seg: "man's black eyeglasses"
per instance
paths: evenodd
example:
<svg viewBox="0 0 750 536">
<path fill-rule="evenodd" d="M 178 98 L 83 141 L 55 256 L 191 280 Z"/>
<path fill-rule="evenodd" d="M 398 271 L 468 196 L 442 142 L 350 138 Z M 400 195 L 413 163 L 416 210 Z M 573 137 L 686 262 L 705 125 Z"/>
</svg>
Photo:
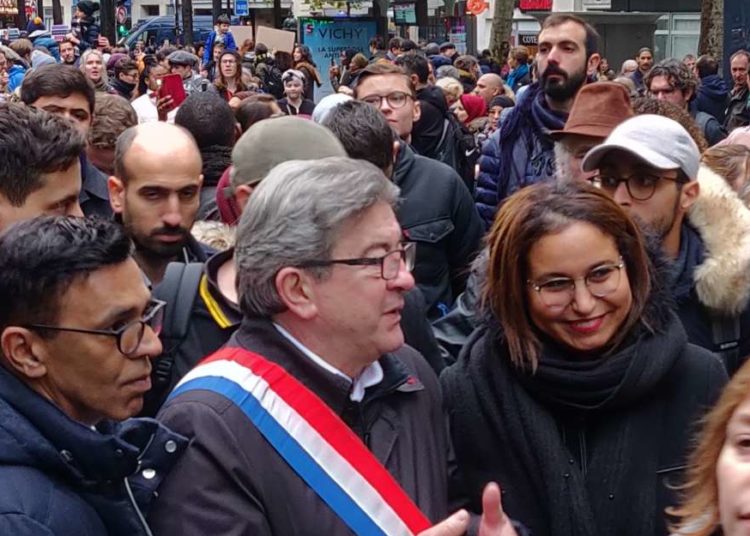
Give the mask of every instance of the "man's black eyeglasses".
<svg viewBox="0 0 750 536">
<path fill-rule="evenodd" d="M 411 272 L 414 266 L 416 251 L 416 243 L 412 242 L 405 242 L 402 248 L 391 251 L 380 257 L 372 257 L 345 259 L 323 260 L 313 260 L 297 265 L 299 268 L 322 267 L 329 266 L 335 264 L 341 264 L 353 266 L 373 266 L 380 265 L 381 269 L 381 277 L 385 280 L 392 280 L 398 277 L 401 267 L 403 261 L 407 271 Z"/>
<path fill-rule="evenodd" d="M 152 299 L 141 319 L 130 322 L 117 329 L 99 330 L 38 324 L 29 324 L 23 327 L 30 329 L 64 331 L 116 337 L 118 350 L 128 358 L 138 350 L 144 335 L 146 324 L 158 335 L 161 330 L 163 323 L 165 302 L 160 300 Z"/>
<path fill-rule="evenodd" d="M 657 185 L 660 180 L 666 180 L 675 182 L 679 184 L 686 181 L 680 177 L 670 177 L 647 173 L 637 174 L 626 177 L 616 176 L 610 173 L 601 173 L 601 172 L 589 180 L 594 186 L 598 187 L 612 195 L 617 189 L 620 183 L 625 183 L 628 192 L 631 198 L 640 201 L 645 201 L 649 199 L 654 195 Z"/>
</svg>

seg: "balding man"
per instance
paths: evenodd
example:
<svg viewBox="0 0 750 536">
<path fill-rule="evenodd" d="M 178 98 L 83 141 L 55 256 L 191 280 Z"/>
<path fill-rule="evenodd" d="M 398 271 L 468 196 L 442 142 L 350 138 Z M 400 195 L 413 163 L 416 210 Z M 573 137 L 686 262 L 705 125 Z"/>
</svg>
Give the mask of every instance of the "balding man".
<svg viewBox="0 0 750 536">
<path fill-rule="evenodd" d="M 473 93 L 480 96 L 485 100 L 488 110 L 490 106 L 490 103 L 495 96 L 502 95 L 504 92 L 503 81 L 499 75 L 492 73 L 488 73 L 481 76 L 478 80 Z"/>
<path fill-rule="evenodd" d="M 200 190 L 203 179 L 201 158 L 198 147 L 189 133 L 181 127 L 160 122 L 142 124 L 128 129 L 118 138 L 115 150 L 114 175 L 109 177 L 108 184 L 112 208 L 135 245 L 134 257 L 146 277 L 155 285 L 162 280 L 167 264 L 172 261 L 188 262 L 193 261 L 206 262 L 208 250 L 189 235 L 200 204 Z"/>
</svg>

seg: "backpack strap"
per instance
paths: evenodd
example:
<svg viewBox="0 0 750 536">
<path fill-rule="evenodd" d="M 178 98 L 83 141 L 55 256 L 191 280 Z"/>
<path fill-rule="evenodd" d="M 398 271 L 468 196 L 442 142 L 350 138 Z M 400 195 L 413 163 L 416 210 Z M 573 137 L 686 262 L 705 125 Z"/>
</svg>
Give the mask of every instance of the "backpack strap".
<svg viewBox="0 0 750 536">
<path fill-rule="evenodd" d="M 165 386 L 170 384 L 177 348 L 187 335 L 194 302 L 197 295 L 200 281 L 203 274 L 203 263 L 196 262 L 186 263 L 173 262 L 168 264 L 163 281 L 153 290 L 153 296 L 166 302 L 164 321 L 160 337 L 163 342 L 165 349 L 161 357 L 155 361 L 152 379 L 156 385 Z"/>
<path fill-rule="evenodd" d="M 712 334 L 712 341 L 716 349 L 715 353 L 722 359 L 730 376 L 741 366 L 740 360 L 743 356 L 739 356 L 739 344 L 741 333 L 739 316 L 721 316 L 712 312 L 711 314 Z"/>
</svg>

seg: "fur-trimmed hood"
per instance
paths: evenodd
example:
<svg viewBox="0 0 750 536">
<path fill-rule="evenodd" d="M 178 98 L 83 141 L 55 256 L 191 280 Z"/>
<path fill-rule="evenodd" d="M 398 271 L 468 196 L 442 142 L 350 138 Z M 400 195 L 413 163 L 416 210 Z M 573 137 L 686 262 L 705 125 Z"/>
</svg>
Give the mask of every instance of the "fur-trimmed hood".
<svg viewBox="0 0 750 536">
<path fill-rule="evenodd" d="M 693 274 L 697 295 L 702 304 L 709 308 L 733 316 L 742 312 L 750 299 L 750 211 L 723 178 L 704 165 L 701 165 L 698 174 L 700 193 L 697 200 L 688 212 L 688 221 L 699 233 L 705 246 L 705 259 L 695 270 Z"/>
</svg>

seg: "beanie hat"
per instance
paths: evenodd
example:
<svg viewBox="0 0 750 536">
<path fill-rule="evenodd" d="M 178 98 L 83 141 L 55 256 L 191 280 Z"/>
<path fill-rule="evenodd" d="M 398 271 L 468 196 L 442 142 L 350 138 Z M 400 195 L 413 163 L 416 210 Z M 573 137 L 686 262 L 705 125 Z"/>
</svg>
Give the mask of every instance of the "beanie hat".
<svg viewBox="0 0 750 536">
<path fill-rule="evenodd" d="M 83 12 L 86 16 L 91 17 L 95 11 L 98 11 L 100 7 L 98 3 L 94 2 L 91 0 L 80 0 L 76 6 L 79 10 Z"/>
<path fill-rule="evenodd" d="M 31 39 L 32 38 L 37 36 L 32 34 L 38 31 L 45 32 L 46 30 L 44 23 L 40 17 L 36 17 L 28 21 L 26 29 L 27 33 Z"/>
<path fill-rule="evenodd" d="M 470 94 L 462 94 L 460 99 L 463 106 L 468 115 L 467 119 L 465 121 L 467 124 L 476 118 L 484 116 L 487 112 L 486 103 L 482 96 Z"/>
<path fill-rule="evenodd" d="M 505 108 L 514 107 L 515 105 L 514 101 L 509 97 L 505 95 L 496 95 L 490 102 L 489 109 L 490 109 L 496 106 L 500 106 L 501 108 Z"/>
</svg>

